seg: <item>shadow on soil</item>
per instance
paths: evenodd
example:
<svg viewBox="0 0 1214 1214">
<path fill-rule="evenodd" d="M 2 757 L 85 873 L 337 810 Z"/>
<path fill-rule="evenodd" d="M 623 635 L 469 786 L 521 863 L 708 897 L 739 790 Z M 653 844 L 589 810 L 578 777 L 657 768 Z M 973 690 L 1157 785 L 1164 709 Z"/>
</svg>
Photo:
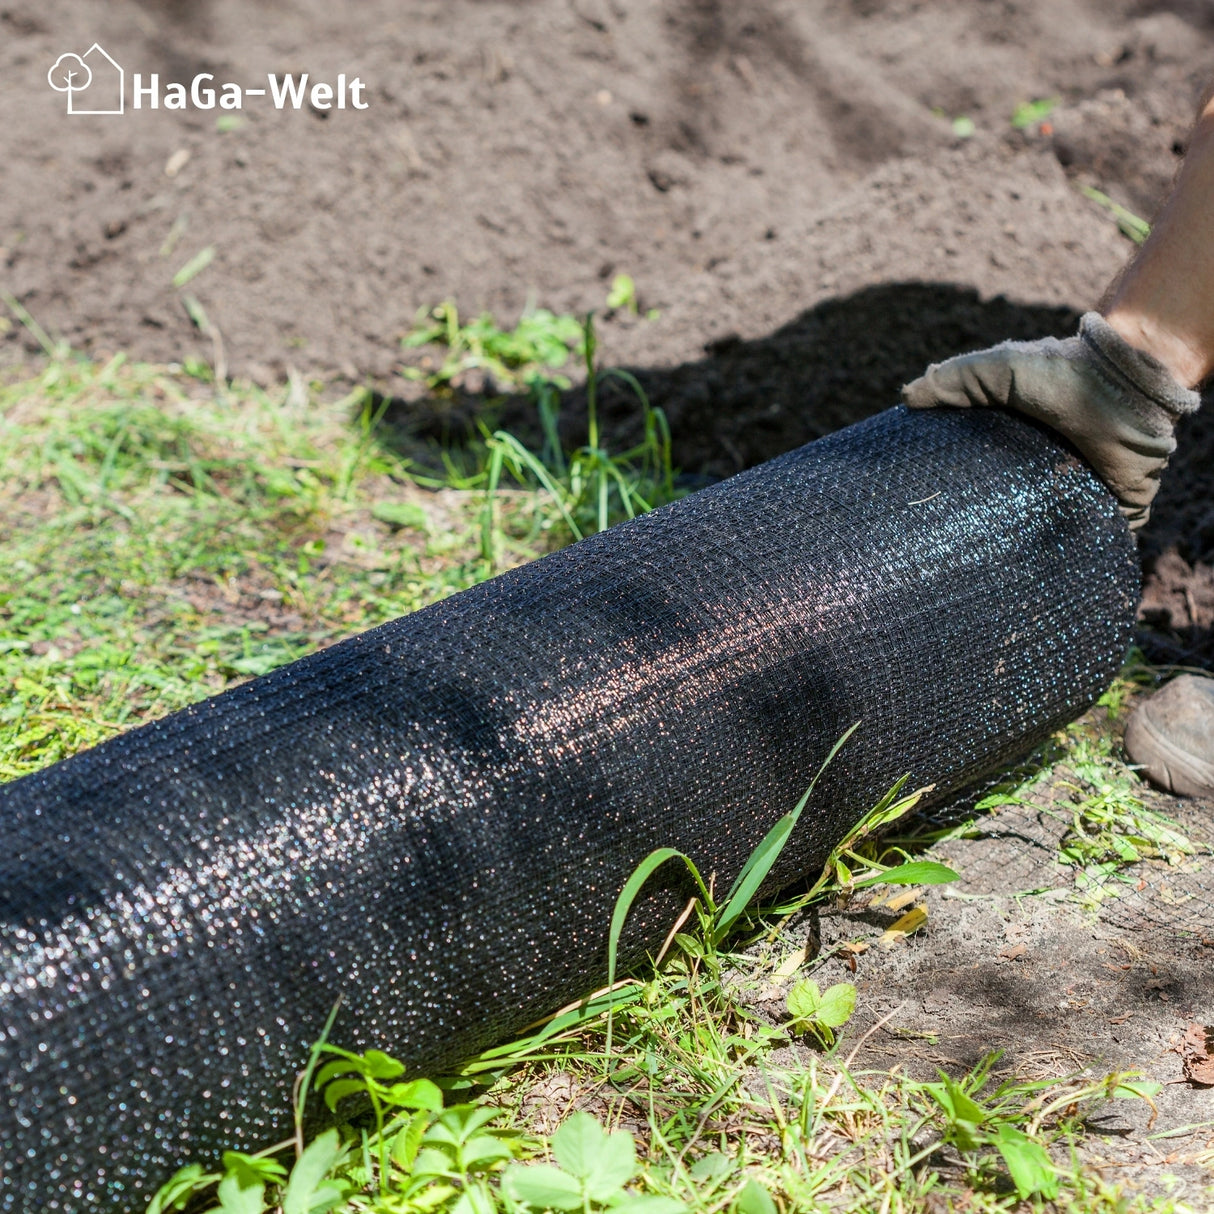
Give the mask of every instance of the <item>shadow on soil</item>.
<svg viewBox="0 0 1214 1214">
<path fill-rule="evenodd" d="M 727 336 L 706 345 L 704 358 L 674 367 L 628 367 L 671 423 L 675 464 L 685 472 L 722 478 L 890 407 L 897 402 L 899 387 L 933 361 L 1009 338 L 1024 340 L 1073 332 L 1079 315 L 1067 307 L 1016 304 L 1003 297 L 985 300 L 973 289 L 949 283 L 911 282 L 875 286 L 816 305 L 769 335 L 753 340 Z M 406 449 L 410 440 L 457 441 L 475 433 L 475 419 L 485 417 L 526 439 L 535 434 L 536 422 L 528 402 L 484 393 L 457 393 L 450 399 L 394 403 L 386 418 Z M 600 413 L 609 448 L 632 446 L 642 435 L 636 398 L 614 380 L 602 387 Z M 566 393 L 562 402 L 562 432 L 573 446 L 585 441 L 585 393 L 579 385 Z"/>
<path fill-rule="evenodd" d="M 703 358 L 673 367 L 629 367 L 654 404 L 665 411 L 673 435 L 674 461 L 692 486 L 727 476 L 896 404 L 900 387 L 934 361 L 1003 341 L 1073 334 L 1079 314 L 1070 308 L 983 298 L 972 288 L 941 282 L 908 281 L 874 286 L 815 305 L 767 336 L 750 340 L 726 336 L 706 346 Z M 1150 524 L 1139 537 L 1146 579 L 1143 618 L 1152 631 L 1143 638 L 1150 657 L 1161 662 L 1214 665 L 1214 409 L 1208 407 L 1180 426 L 1178 452 L 1164 481 Z M 388 443 L 423 462 L 436 444 L 454 450 L 477 435 L 477 422 L 510 430 L 534 448 L 543 445 L 533 408 L 525 398 L 499 395 L 490 383 L 484 392 L 457 390 L 449 396 L 390 401 L 385 420 Z M 600 415 L 607 447 L 618 451 L 639 442 L 642 432 L 641 416 L 632 392 L 613 379 L 601 386 Z M 568 447 L 586 441 L 584 388 L 576 386 L 563 395 L 561 430 Z"/>
</svg>

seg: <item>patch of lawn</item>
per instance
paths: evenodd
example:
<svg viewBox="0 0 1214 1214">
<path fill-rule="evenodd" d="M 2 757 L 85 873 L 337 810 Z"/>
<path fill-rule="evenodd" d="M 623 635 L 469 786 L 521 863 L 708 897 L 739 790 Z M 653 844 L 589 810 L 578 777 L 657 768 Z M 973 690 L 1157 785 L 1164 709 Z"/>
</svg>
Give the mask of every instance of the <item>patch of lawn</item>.
<svg viewBox="0 0 1214 1214">
<path fill-rule="evenodd" d="M 482 581 L 491 572 L 479 552 L 481 495 L 419 489 L 402 463 L 377 443 L 368 405 L 357 422 L 362 395 L 325 405 L 308 398 L 275 399 L 249 386 L 219 396 L 184 373 L 114 361 L 103 368 L 77 360 L 55 363 L 44 375 L 0 389 L 0 515 L 5 521 L 0 556 L 0 682 L 11 691 L 0 710 L 0 778 L 12 778 L 99 741 L 128 725 L 167 712 L 340 639 Z M 505 529 L 524 494 L 506 494 Z"/>
</svg>

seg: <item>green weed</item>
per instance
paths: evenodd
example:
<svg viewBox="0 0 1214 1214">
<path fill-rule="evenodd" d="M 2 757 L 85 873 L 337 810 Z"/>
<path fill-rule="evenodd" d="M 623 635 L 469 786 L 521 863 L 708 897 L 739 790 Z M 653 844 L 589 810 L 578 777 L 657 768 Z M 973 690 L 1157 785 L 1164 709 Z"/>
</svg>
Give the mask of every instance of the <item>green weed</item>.
<svg viewBox="0 0 1214 1214">
<path fill-rule="evenodd" d="M 1080 193 L 1111 213 L 1120 231 L 1137 244 L 1143 244 L 1151 233 L 1151 226 L 1148 222 L 1135 214 L 1094 187 L 1083 186 Z"/>
<path fill-rule="evenodd" d="M 1011 119 L 1011 124 L 1014 129 L 1023 129 L 1035 125 L 1047 118 L 1061 102 L 1061 97 L 1055 96 L 1019 103 L 1015 106 Z"/>
<path fill-rule="evenodd" d="M 613 279 L 606 301 L 606 306 L 611 309 L 622 309 L 634 315 L 638 312 L 638 303 L 635 283 L 631 276 L 624 274 L 618 274 Z"/>
<path fill-rule="evenodd" d="M 448 388 L 458 377 L 474 369 L 488 372 L 500 390 L 524 390 L 537 378 L 567 388 L 570 380 L 558 374 L 572 355 L 581 353 L 582 327 L 573 316 L 555 314 L 545 309 L 527 310 L 513 329 L 502 329 L 489 312 L 461 324 L 457 306 L 452 300 L 418 313 L 414 328 L 401 342 L 407 350 L 432 345 L 443 348 L 442 365 L 430 372 L 410 365 L 402 369 L 407 377 L 424 380 L 432 390 Z"/>
<path fill-rule="evenodd" d="M 669 428 L 662 410 L 652 407 L 641 385 L 632 374 L 621 369 L 600 370 L 596 364 L 597 343 L 592 313 L 583 322 L 581 347 L 584 359 L 587 418 L 587 444 L 569 452 L 562 447 L 558 426 L 559 392 L 553 383 L 533 381 L 532 391 L 544 436 L 543 450 L 534 453 L 513 435 L 500 430 L 487 437 L 486 499 L 482 521 L 482 553 L 492 568 L 500 564 L 503 534 L 498 521 L 498 496 L 504 472 L 543 495 L 536 503 L 540 513 L 554 505 L 567 532 L 565 539 L 580 539 L 681 496 L 674 479 Z M 644 436 L 638 446 L 614 455 L 603 444 L 598 422 L 598 396 L 601 383 L 610 378 L 620 379 L 633 392 L 642 411 Z"/>
<path fill-rule="evenodd" d="M 846 1024 L 854 1012 L 857 995 L 856 987 L 850 983 L 836 983 L 823 991 L 813 979 L 803 979 L 793 986 L 785 1000 L 790 1019 L 789 1032 L 811 1034 L 824 1046 L 833 1045 L 835 1038 L 835 1030 Z"/>
<path fill-rule="evenodd" d="M 1138 879 L 1134 867 L 1145 861 L 1163 861 L 1174 868 L 1190 861 L 1205 849 L 1198 847 L 1179 823 L 1146 803 L 1143 784 L 1114 751 L 1108 730 L 1095 731 L 1080 721 L 1055 737 L 1025 771 L 1003 783 L 977 802 L 974 810 L 980 814 L 1007 805 L 1029 806 L 1063 826 L 1057 860 L 1072 870 L 1076 898 L 1090 908 Z M 1150 678 L 1140 654 L 1132 653 L 1124 672 L 1098 701 L 1112 721 L 1124 714 L 1133 686 Z"/>
</svg>

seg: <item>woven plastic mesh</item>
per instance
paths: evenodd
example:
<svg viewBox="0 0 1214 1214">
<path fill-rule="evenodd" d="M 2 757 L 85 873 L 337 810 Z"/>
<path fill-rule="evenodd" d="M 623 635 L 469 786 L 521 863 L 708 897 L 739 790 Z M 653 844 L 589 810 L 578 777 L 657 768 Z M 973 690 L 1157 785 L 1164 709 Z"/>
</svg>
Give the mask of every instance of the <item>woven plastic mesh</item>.
<svg viewBox="0 0 1214 1214">
<path fill-rule="evenodd" d="M 809 871 L 902 772 L 945 795 L 1037 742 L 1085 708 L 1114 675 L 1129 643 L 1139 580 L 1132 542 L 1107 493 L 1073 456 L 1030 425 L 990 411 L 908 415 L 900 407 L 604 534 L 119 738 L 0 790 L 0 1143 L 2 1210 L 127 1208 L 185 1160 L 211 1158 L 217 1145 L 254 1147 L 284 1138 L 291 1083 L 339 994 L 345 998 L 333 1040 L 391 1050 L 415 1071 L 450 1065 L 602 982 L 610 910 L 624 881 L 651 848 L 673 844 L 726 886 L 767 830 L 798 800 L 833 743 L 857 720 L 862 724 L 825 774 L 782 861 L 781 878 Z M 637 906 L 627 946 L 633 956 L 660 943 L 683 896 L 673 874 Z"/>
</svg>

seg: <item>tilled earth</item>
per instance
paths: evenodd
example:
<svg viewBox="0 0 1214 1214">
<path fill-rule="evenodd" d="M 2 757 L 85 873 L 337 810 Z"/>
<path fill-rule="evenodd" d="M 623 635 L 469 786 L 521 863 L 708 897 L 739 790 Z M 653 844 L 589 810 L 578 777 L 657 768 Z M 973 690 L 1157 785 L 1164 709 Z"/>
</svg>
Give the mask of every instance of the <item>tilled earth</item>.
<svg viewBox="0 0 1214 1214">
<path fill-rule="evenodd" d="M 613 275 L 633 275 L 644 320 L 621 313 L 602 318 L 604 357 L 634 367 L 672 422 L 678 460 L 687 472 L 724 475 L 887 406 L 926 362 L 1001 339 L 1070 331 L 1133 250 L 1108 213 L 1078 191 L 1084 185 L 1149 218 L 1172 179 L 1214 46 L 1210 6 L 1188 0 L 943 0 L 769 0 L 738 6 L 719 0 L 417 0 L 336 5 L 307 0 L 248 6 L 233 0 L 6 0 L 0 10 L 0 283 L 50 335 L 85 351 L 170 361 L 199 356 L 269 383 L 294 369 L 335 383 L 368 379 L 405 401 L 404 415 L 426 430 L 435 410 L 395 375 L 417 310 L 453 298 L 466 315 L 487 307 L 509 323 L 531 302 L 560 312 L 602 308 Z M 1143 548 L 1149 574 L 1145 610 L 1166 660 L 1209 662 L 1214 605 L 1210 423 L 1191 424 Z M 367 108 L 279 110 L 250 96 L 241 112 L 141 108 L 118 116 L 68 115 L 46 72 L 64 51 L 83 52 L 96 40 L 132 75 L 187 83 L 200 72 L 250 88 L 270 73 L 363 80 Z M 9 316 L 0 359 L 25 362 L 39 350 L 33 334 Z M 1045 120 L 1013 127 L 1015 106 L 1041 97 L 1059 100 Z M 180 288 L 172 278 L 206 248 L 213 260 Z M 211 332 L 202 334 L 184 306 L 187 292 L 199 302 Z M 616 403 L 618 429 L 635 424 L 623 402 Z"/>
</svg>

